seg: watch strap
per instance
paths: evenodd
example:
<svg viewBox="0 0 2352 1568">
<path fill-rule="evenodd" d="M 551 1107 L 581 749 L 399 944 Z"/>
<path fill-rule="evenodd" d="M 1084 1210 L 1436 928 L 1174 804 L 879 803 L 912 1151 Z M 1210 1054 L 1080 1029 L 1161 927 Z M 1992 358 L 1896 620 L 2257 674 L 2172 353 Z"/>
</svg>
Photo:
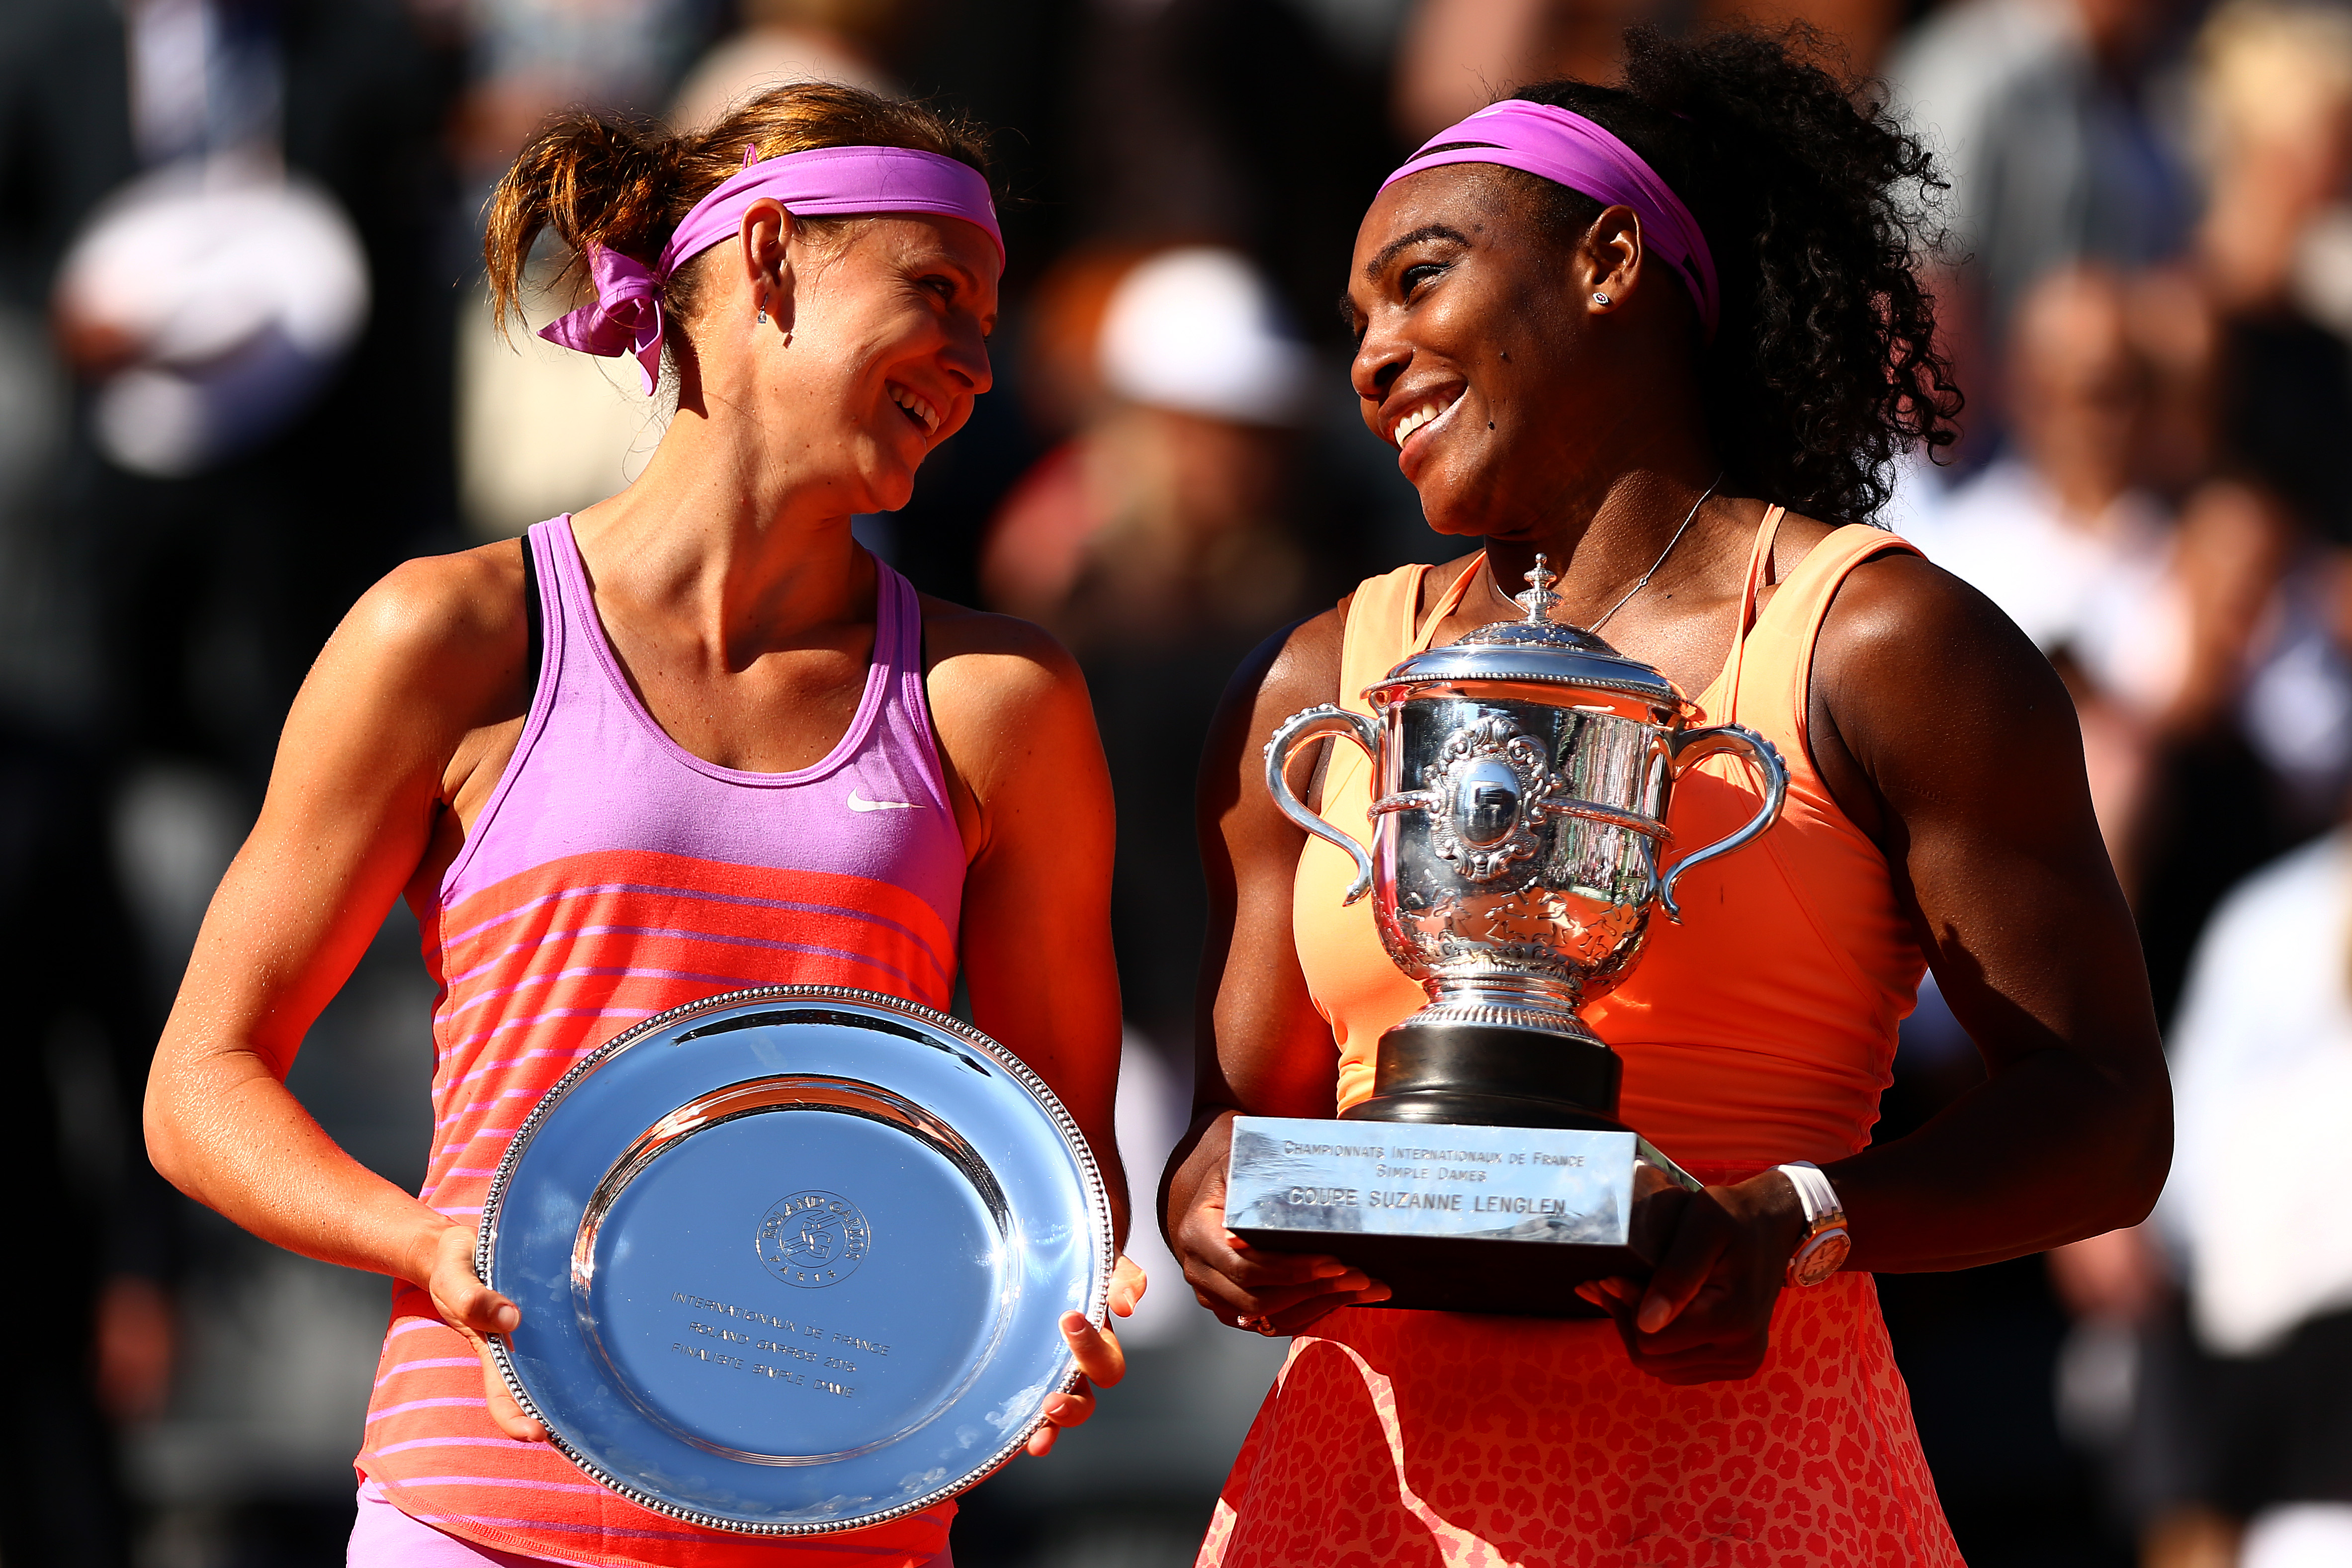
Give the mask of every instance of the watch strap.
<svg viewBox="0 0 2352 1568">
<path fill-rule="evenodd" d="M 1807 1233 L 1793 1253 L 1787 1267 L 1787 1284 L 1800 1288 L 1819 1284 L 1842 1267 L 1852 1247 L 1841 1200 L 1826 1174 L 1811 1162 L 1785 1163 L 1775 1167 L 1790 1181 L 1799 1199 L 1807 1225 Z"/>
<path fill-rule="evenodd" d="M 1790 1180 L 1798 1195 L 1810 1232 L 1815 1232 L 1843 1221 L 1843 1205 L 1827 1175 L 1814 1163 L 1799 1161 L 1782 1163 L 1774 1167 Z"/>
</svg>

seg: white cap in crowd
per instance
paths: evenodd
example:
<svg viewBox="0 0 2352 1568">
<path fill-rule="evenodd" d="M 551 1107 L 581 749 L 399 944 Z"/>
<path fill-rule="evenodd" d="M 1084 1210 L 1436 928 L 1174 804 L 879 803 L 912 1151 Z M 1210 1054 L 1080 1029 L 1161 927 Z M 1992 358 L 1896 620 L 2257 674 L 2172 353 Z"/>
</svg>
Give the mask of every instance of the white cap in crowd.
<svg viewBox="0 0 2352 1568">
<path fill-rule="evenodd" d="M 1163 252 L 1137 264 L 1116 286 L 1103 318 L 1097 349 L 1103 382 L 1113 394 L 1135 403 L 1244 424 L 1290 425 L 1301 419 L 1312 363 L 1309 350 L 1291 333 L 1265 277 L 1239 253 L 1215 247 L 1186 247 Z"/>
</svg>

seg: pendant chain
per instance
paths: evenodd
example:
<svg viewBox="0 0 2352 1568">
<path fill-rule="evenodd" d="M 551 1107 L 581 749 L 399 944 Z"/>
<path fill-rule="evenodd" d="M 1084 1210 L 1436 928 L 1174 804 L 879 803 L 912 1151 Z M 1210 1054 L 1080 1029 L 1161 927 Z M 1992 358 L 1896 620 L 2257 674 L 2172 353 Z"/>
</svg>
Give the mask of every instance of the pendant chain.
<svg viewBox="0 0 2352 1568">
<path fill-rule="evenodd" d="M 1596 632 L 1647 584 L 1665 562 L 1695 520 L 1698 510 L 1718 487 L 1726 475 L 1719 472 L 1696 502 L 1653 565 L 1642 574 L 1622 597 L 1604 613 L 1587 626 L 1588 631 Z"/>
</svg>

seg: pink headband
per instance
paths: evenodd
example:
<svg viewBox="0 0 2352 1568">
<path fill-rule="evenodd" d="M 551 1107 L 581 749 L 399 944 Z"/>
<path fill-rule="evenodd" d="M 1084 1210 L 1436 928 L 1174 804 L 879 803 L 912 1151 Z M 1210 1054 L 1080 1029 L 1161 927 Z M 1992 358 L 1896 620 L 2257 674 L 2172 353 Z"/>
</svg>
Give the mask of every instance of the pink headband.
<svg viewBox="0 0 2352 1568">
<path fill-rule="evenodd" d="M 661 286 L 683 262 L 740 232 L 744 215 L 756 200 L 771 198 L 796 216 L 918 212 L 961 218 L 985 230 L 1004 260 L 1003 242 L 985 176 L 958 160 L 918 150 L 882 146 L 827 147 L 755 162 L 754 149 L 747 145 L 744 169 L 709 192 L 682 220 L 653 268 L 601 246 L 592 246 L 588 262 L 597 299 L 541 329 L 541 336 L 563 347 L 602 356 L 635 355 L 649 396 L 656 386 L 665 324 L 660 300 Z"/>
<path fill-rule="evenodd" d="M 1707 337 L 1712 340 L 1719 317 L 1717 275 L 1703 233 L 1683 201 L 1630 146 L 1594 121 L 1569 110 L 1520 100 L 1505 100 L 1481 110 L 1434 137 L 1385 181 L 1381 188 L 1428 168 L 1468 163 L 1492 163 L 1532 173 L 1609 205 L 1622 204 L 1633 209 L 1642 222 L 1645 239 L 1675 265 L 1696 306 Z"/>
</svg>

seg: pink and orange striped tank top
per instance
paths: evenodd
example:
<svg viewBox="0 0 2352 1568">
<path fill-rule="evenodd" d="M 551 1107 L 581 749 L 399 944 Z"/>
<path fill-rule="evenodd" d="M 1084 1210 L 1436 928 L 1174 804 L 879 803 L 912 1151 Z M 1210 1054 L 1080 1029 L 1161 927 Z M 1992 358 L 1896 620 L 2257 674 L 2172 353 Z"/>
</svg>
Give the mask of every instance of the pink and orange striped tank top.
<svg viewBox="0 0 2352 1568">
<path fill-rule="evenodd" d="M 839 743 L 814 766 L 787 773 L 748 773 L 711 764 L 672 742 L 634 693 L 604 634 L 567 516 L 530 530 L 544 644 L 537 687 L 516 752 L 425 917 L 424 954 L 440 987 L 435 1012 L 434 1137 L 423 1199 L 459 1223 L 474 1224 L 509 1141 L 541 1096 L 577 1060 L 640 1018 L 737 987 L 828 983 L 884 992 L 944 1009 L 951 999 L 965 855 L 935 747 L 923 687 L 920 605 L 910 584 L 880 562 L 873 658 L 862 701 Z M 710 1568 L 786 1562 L 809 1567 L 912 1568 L 944 1551 L 951 1504 L 870 1530 L 816 1541 L 779 1541 L 695 1528 L 636 1506 L 588 1479 L 550 1447 L 506 1439 L 488 1417 L 478 1360 L 418 1287 L 398 1283 L 357 1466 L 403 1512 L 479 1546 L 570 1563 Z"/>
</svg>

